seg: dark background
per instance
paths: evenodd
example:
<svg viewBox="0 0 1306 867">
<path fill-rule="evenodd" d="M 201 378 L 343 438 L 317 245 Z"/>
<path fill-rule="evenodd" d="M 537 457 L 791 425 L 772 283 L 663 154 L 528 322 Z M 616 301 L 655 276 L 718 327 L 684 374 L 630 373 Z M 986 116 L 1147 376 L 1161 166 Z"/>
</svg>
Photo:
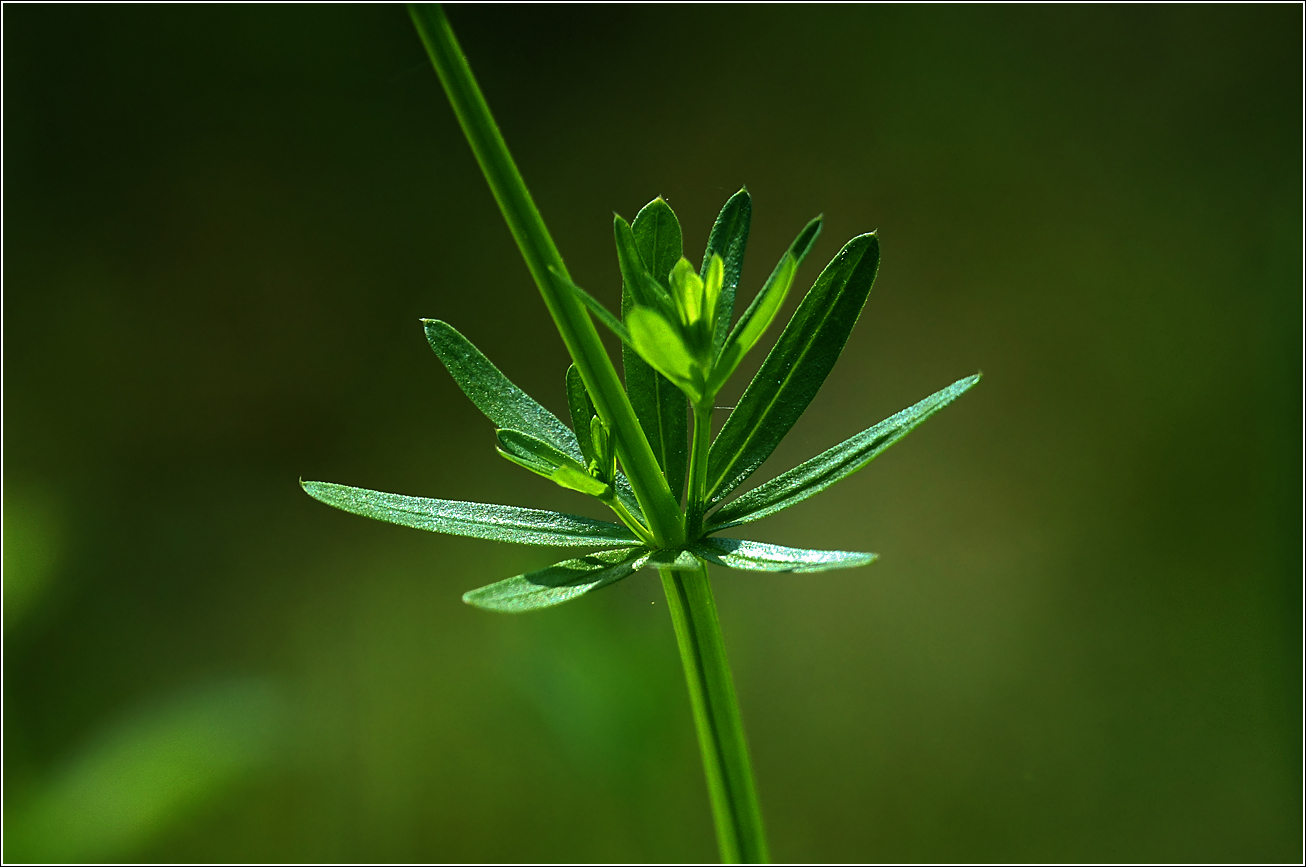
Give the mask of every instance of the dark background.
<svg viewBox="0 0 1306 867">
<path fill-rule="evenodd" d="M 714 573 L 775 858 L 798 861 L 1298 861 L 1301 857 L 1301 10 L 1300 6 L 452 7 L 449 15 L 574 278 L 615 307 L 619 287 L 610 224 L 661 193 L 679 213 L 695 261 L 718 207 L 744 183 L 756 207 L 740 297 L 749 298 L 795 233 L 817 212 L 828 220 L 798 289 L 855 233 L 880 230 L 881 275 L 840 364 L 762 476 L 775 474 L 976 369 L 984 382 L 866 470 L 812 502 L 750 527 L 752 539 L 881 553 L 871 568 L 808 576 Z M 565 355 L 402 7 L 4 7 L 4 855 L 9 859 L 388 861 L 698 860 L 716 855 L 704 784 L 672 631 L 655 577 L 648 572 L 556 610 L 512 618 L 465 607 L 463 591 L 559 559 L 559 552 L 432 536 L 334 512 L 300 492 L 300 476 L 413 494 L 586 511 L 587 504 L 495 456 L 491 430 L 426 347 L 418 317 L 449 319 L 546 406 L 563 413 Z"/>
</svg>

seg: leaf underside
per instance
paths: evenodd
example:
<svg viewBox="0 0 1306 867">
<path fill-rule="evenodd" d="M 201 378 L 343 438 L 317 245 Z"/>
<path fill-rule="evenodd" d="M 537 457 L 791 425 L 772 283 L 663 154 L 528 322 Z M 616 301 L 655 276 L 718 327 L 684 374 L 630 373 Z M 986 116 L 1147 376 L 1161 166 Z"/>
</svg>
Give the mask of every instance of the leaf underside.
<svg viewBox="0 0 1306 867">
<path fill-rule="evenodd" d="M 645 548 L 623 548 L 592 554 L 558 563 L 537 571 L 526 573 L 467 592 L 463 597 L 464 602 L 482 609 L 504 612 L 521 612 L 554 606 L 627 577 L 642 566 L 649 554 Z"/>
<path fill-rule="evenodd" d="M 708 503 L 718 503 L 763 463 L 795 423 L 815 395 L 838 358 L 865 303 L 878 269 L 879 245 L 874 233 L 851 239 L 820 274 L 721 429 L 709 452 L 707 475 Z"/>
<path fill-rule="evenodd" d="M 962 379 L 782 474 L 726 503 L 712 516 L 707 525 L 707 533 L 757 520 L 785 509 L 815 495 L 866 466 L 877 456 L 904 437 L 920 424 L 977 383 L 981 376 L 975 375 Z"/>
<path fill-rule="evenodd" d="M 403 526 L 441 533 L 514 543 L 571 547 L 606 547 L 638 545 L 639 541 L 627 528 L 618 524 L 563 513 L 511 506 L 424 498 L 374 491 L 331 483 L 310 481 L 301 483 L 306 492 L 319 501 L 351 513 Z"/>
<path fill-rule="evenodd" d="M 872 553 L 795 548 L 751 541 L 722 538 L 704 538 L 687 549 L 710 562 L 736 569 L 755 571 L 804 573 L 862 566 L 870 563 L 879 556 Z"/>
</svg>

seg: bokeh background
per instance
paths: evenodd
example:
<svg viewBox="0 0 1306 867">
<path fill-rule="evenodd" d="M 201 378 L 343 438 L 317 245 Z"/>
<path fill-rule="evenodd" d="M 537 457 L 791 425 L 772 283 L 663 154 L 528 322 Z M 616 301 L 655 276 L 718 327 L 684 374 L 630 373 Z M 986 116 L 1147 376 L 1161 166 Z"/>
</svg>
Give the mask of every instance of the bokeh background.
<svg viewBox="0 0 1306 867">
<path fill-rule="evenodd" d="M 449 14 L 573 276 L 614 307 L 619 292 L 610 221 L 663 194 L 679 214 L 695 259 L 720 204 L 745 183 L 756 206 L 740 297 L 749 297 L 804 222 L 823 211 L 827 228 L 799 278 L 802 290 L 849 236 L 878 228 L 884 249 L 879 279 L 843 357 L 808 413 L 758 477 L 771 476 L 977 369 L 984 382 L 861 473 L 814 501 L 752 526 L 752 539 L 880 552 L 872 568 L 806 577 L 717 571 L 715 584 L 776 859 L 790 861 L 1297 861 L 1301 859 L 1301 7 L 453 7 Z M 420 495 L 589 511 L 587 503 L 498 458 L 490 429 L 425 346 L 419 317 L 449 319 L 543 404 L 563 414 L 565 354 L 401 7 L 6 7 L 4 13 L 4 853 L 7 860 L 682 861 L 716 857 L 706 795 L 672 631 L 656 577 L 646 573 L 562 608 L 514 618 L 463 606 L 463 591 L 559 559 L 559 552 L 432 536 L 335 512 L 301 493 L 301 476 Z"/>
</svg>

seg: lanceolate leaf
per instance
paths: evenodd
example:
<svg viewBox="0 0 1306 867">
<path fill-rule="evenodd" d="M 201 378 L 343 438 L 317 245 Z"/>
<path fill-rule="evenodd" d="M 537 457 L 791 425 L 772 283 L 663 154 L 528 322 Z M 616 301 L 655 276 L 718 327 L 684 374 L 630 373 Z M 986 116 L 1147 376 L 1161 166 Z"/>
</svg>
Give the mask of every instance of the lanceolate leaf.
<svg viewBox="0 0 1306 867">
<path fill-rule="evenodd" d="M 439 320 L 423 320 L 428 341 L 459 386 L 478 408 L 493 421 L 496 427 L 523 431 L 554 446 L 577 460 L 585 459 L 574 434 L 555 416 L 510 381 L 468 340 L 449 324 Z"/>
<path fill-rule="evenodd" d="M 779 262 L 761 289 L 733 327 L 725 345 L 727 349 L 736 342 L 742 344 L 741 355 L 750 349 L 768 326 L 784 299 L 797 268 L 809 253 L 822 229 L 823 217 L 818 216 L 807 224 Z M 789 258 L 793 259 L 793 268 L 789 267 Z M 777 284 L 783 284 L 783 289 L 779 291 Z"/>
<path fill-rule="evenodd" d="M 505 612 L 523 612 L 557 605 L 628 576 L 641 567 L 648 556 L 647 548 L 625 548 L 600 552 L 555 564 L 544 569 L 516 576 L 466 593 L 463 597 L 464 602 L 482 609 Z"/>
<path fill-rule="evenodd" d="M 687 435 L 687 401 L 678 388 L 644 361 L 629 343 L 623 345 L 623 360 L 628 397 L 674 496 L 678 499 L 683 491 L 688 460 Z M 631 239 L 636 255 L 648 273 L 661 284 L 668 283 L 670 270 L 681 257 L 683 251 L 681 230 L 674 211 L 659 197 L 642 208 L 631 227 Z M 630 285 L 638 277 L 623 270 L 622 316 L 627 317 L 638 295 Z"/>
<path fill-rule="evenodd" d="M 875 277 L 879 259 L 879 243 L 874 233 L 853 238 L 822 271 L 722 428 L 710 450 L 707 473 L 709 503 L 719 502 L 761 465 L 807 407 L 838 358 L 861 311 Z"/>
<path fill-rule="evenodd" d="M 600 322 L 622 340 L 623 344 L 629 344 L 630 336 L 624 324 L 596 299 L 585 290 L 574 283 L 567 276 L 556 269 L 552 270 L 561 285 L 571 292 Z"/>
<path fill-rule="evenodd" d="M 867 565 L 878 556 L 871 553 L 794 548 L 750 541 L 719 538 L 707 538 L 691 546 L 689 550 L 709 561 L 721 565 L 743 570 L 777 572 L 814 572 Z"/>
<path fill-rule="evenodd" d="M 709 262 L 714 254 L 722 257 L 724 267 L 722 288 L 717 304 L 716 326 L 713 337 L 713 355 L 720 350 L 729 331 L 751 220 L 751 197 L 746 189 L 741 189 L 729 199 L 720 212 L 711 231 L 701 266 L 700 277 L 706 279 Z"/>
<path fill-rule="evenodd" d="M 725 505 L 712 516 L 707 526 L 708 533 L 757 520 L 787 508 L 813 496 L 864 467 L 885 450 L 905 436 L 926 419 L 977 383 L 981 376 L 975 375 L 961 380 L 813 458 L 738 497 Z"/>
<path fill-rule="evenodd" d="M 639 545 L 639 541 L 627 528 L 617 524 L 563 513 L 509 506 L 423 498 L 374 491 L 325 482 L 301 482 L 305 491 L 319 501 L 351 513 L 417 529 L 476 538 L 527 544 L 574 547 L 605 547 Z"/>
<path fill-rule="evenodd" d="M 591 419 L 597 414 L 581 377 L 573 363 L 567 370 L 565 380 L 570 416 L 573 429 L 586 464 L 597 456 L 591 438 Z"/>
<path fill-rule="evenodd" d="M 511 461 L 551 480 L 560 486 L 592 496 L 602 498 L 612 493 L 609 485 L 589 475 L 585 467 L 550 445 L 519 431 L 501 429 L 496 431 L 500 454 Z"/>
</svg>

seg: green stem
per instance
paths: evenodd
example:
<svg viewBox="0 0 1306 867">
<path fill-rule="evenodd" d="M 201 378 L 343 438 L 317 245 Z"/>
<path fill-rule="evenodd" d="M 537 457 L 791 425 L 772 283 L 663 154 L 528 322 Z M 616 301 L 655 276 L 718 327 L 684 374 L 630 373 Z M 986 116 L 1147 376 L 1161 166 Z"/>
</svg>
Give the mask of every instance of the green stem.
<svg viewBox="0 0 1306 867">
<path fill-rule="evenodd" d="M 743 728 L 705 564 L 697 570 L 660 570 L 681 654 L 706 775 L 710 799 L 722 860 L 728 863 L 766 863 L 768 851 Z"/>
<path fill-rule="evenodd" d="M 698 539 L 702 533 L 702 524 L 706 503 L 706 480 L 710 438 L 711 419 L 713 407 L 710 399 L 705 406 L 694 405 L 694 427 L 689 474 L 687 505 L 685 517 L 685 527 L 686 539 Z"/>
<path fill-rule="evenodd" d="M 559 284 L 550 267 L 566 277 L 566 268 L 511 156 L 442 9 L 436 4 L 411 4 L 410 13 L 472 149 L 601 418 L 616 435 L 617 452 L 656 540 L 665 547 L 683 543 L 683 528 L 677 499 L 673 496 L 585 307 Z"/>
<path fill-rule="evenodd" d="M 650 546 L 656 546 L 656 541 L 650 535 L 648 530 L 627 508 L 618 497 L 613 496 L 604 501 L 617 515 L 623 522 L 641 541 Z"/>
</svg>

